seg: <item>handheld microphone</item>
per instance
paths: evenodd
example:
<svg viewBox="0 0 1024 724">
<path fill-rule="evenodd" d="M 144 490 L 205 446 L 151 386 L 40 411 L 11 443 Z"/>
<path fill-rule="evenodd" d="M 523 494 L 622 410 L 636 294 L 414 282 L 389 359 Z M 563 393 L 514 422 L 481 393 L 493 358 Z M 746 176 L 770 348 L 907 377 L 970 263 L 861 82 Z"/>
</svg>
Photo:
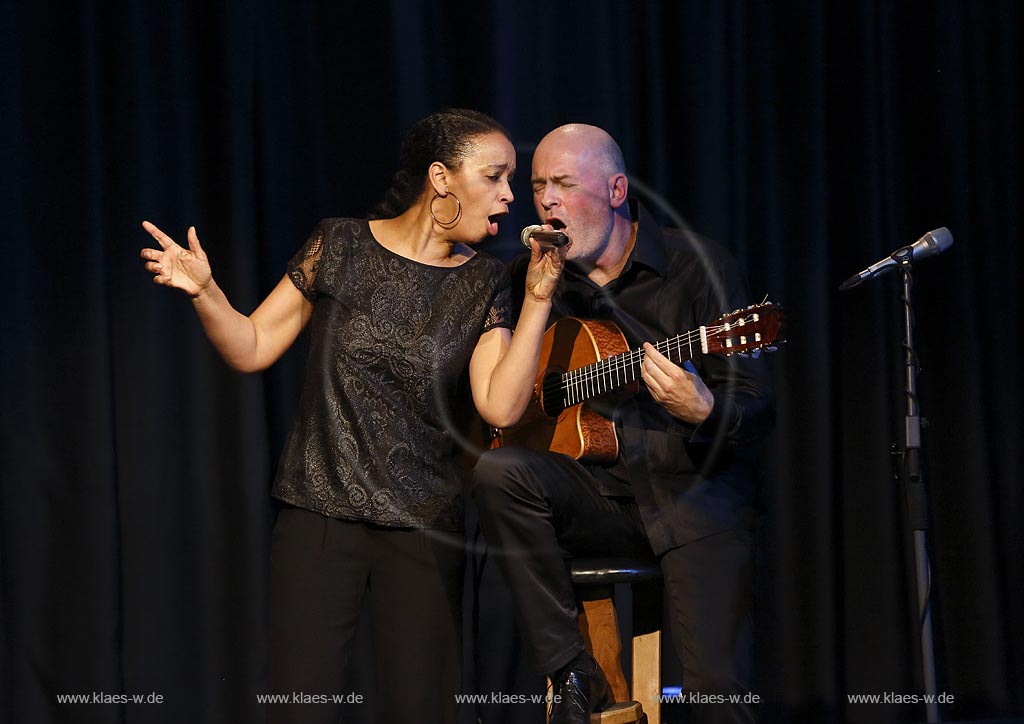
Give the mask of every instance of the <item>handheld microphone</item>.
<svg viewBox="0 0 1024 724">
<path fill-rule="evenodd" d="M 524 228 L 521 233 L 521 241 L 525 247 L 530 248 L 530 238 L 531 236 L 541 245 L 542 249 L 560 248 L 571 243 L 571 239 L 566 233 L 556 230 L 544 230 L 540 225 L 532 225 Z"/>
<path fill-rule="evenodd" d="M 941 253 L 953 245 L 953 237 L 945 226 L 927 233 L 911 245 L 901 247 L 885 258 L 847 279 L 838 289 L 845 290 L 852 288 L 869 279 L 882 274 L 898 266 L 903 258 L 909 257 L 914 260 L 920 260 Z"/>
</svg>

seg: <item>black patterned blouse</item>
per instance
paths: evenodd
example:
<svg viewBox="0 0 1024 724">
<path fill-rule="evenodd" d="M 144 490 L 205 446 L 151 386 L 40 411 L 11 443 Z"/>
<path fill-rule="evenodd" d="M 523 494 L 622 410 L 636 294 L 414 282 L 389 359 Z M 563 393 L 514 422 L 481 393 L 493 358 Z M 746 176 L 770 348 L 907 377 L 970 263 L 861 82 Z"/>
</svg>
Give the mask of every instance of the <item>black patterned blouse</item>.
<svg viewBox="0 0 1024 724">
<path fill-rule="evenodd" d="M 374 238 L 365 219 L 330 219 L 322 221 L 288 266 L 289 278 L 314 305 L 310 325 L 310 351 L 298 414 L 287 437 L 272 494 L 287 503 L 333 517 L 393 527 L 458 531 L 463 527 L 460 473 L 453 457 L 454 425 L 464 423 L 469 360 L 480 335 L 495 327 L 512 327 L 508 274 L 499 260 L 479 252 L 459 267 L 434 267 L 389 252 Z"/>
</svg>

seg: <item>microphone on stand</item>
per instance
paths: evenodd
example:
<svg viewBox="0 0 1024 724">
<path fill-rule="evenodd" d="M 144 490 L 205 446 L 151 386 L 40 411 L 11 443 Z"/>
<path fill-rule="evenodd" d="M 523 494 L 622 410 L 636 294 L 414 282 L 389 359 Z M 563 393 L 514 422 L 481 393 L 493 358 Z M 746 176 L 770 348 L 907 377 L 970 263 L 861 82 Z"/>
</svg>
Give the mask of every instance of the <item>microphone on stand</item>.
<svg viewBox="0 0 1024 724">
<path fill-rule="evenodd" d="M 885 258 L 847 279 L 838 289 L 845 290 L 852 288 L 869 279 L 884 273 L 898 266 L 901 260 L 909 255 L 911 259 L 918 260 L 941 253 L 953 245 L 953 237 L 945 226 L 927 233 L 911 245 L 901 247 Z"/>
<path fill-rule="evenodd" d="M 539 225 L 532 225 L 524 228 L 521 233 L 521 241 L 526 248 L 531 248 L 530 241 L 531 236 L 539 243 L 542 249 L 550 249 L 563 247 L 571 243 L 571 239 L 566 233 L 556 230 L 545 230 Z"/>
</svg>

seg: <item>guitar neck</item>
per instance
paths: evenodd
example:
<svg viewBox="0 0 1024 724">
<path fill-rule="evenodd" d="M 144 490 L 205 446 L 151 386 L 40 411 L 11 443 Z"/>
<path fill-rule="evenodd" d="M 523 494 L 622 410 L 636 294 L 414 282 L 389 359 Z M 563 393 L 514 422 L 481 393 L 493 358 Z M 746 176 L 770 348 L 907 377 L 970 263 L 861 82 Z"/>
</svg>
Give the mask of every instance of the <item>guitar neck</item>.
<svg viewBox="0 0 1024 724">
<path fill-rule="evenodd" d="M 560 383 L 566 405 L 575 405 L 607 392 L 617 389 L 632 383 L 640 378 L 642 363 L 646 354 L 641 347 L 565 373 L 560 376 Z M 702 350 L 701 342 L 705 327 L 701 327 L 697 330 L 655 343 L 655 349 L 676 364 L 680 364 L 691 359 Z"/>
</svg>

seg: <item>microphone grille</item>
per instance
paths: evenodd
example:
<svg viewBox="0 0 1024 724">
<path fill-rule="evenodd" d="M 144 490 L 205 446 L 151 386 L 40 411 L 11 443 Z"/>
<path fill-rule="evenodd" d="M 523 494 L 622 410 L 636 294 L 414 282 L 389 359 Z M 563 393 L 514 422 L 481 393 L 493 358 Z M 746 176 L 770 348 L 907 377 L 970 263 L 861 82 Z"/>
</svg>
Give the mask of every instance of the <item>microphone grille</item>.
<svg viewBox="0 0 1024 724">
<path fill-rule="evenodd" d="M 521 241 L 524 246 L 531 249 L 529 238 L 534 232 L 543 228 L 539 225 L 529 225 L 522 230 L 521 235 Z"/>
<path fill-rule="evenodd" d="M 953 238 L 951 232 L 945 227 L 941 227 L 932 231 L 928 235 L 932 240 L 934 247 L 934 253 L 941 253 L 953 245 Z"/>
</svg>

